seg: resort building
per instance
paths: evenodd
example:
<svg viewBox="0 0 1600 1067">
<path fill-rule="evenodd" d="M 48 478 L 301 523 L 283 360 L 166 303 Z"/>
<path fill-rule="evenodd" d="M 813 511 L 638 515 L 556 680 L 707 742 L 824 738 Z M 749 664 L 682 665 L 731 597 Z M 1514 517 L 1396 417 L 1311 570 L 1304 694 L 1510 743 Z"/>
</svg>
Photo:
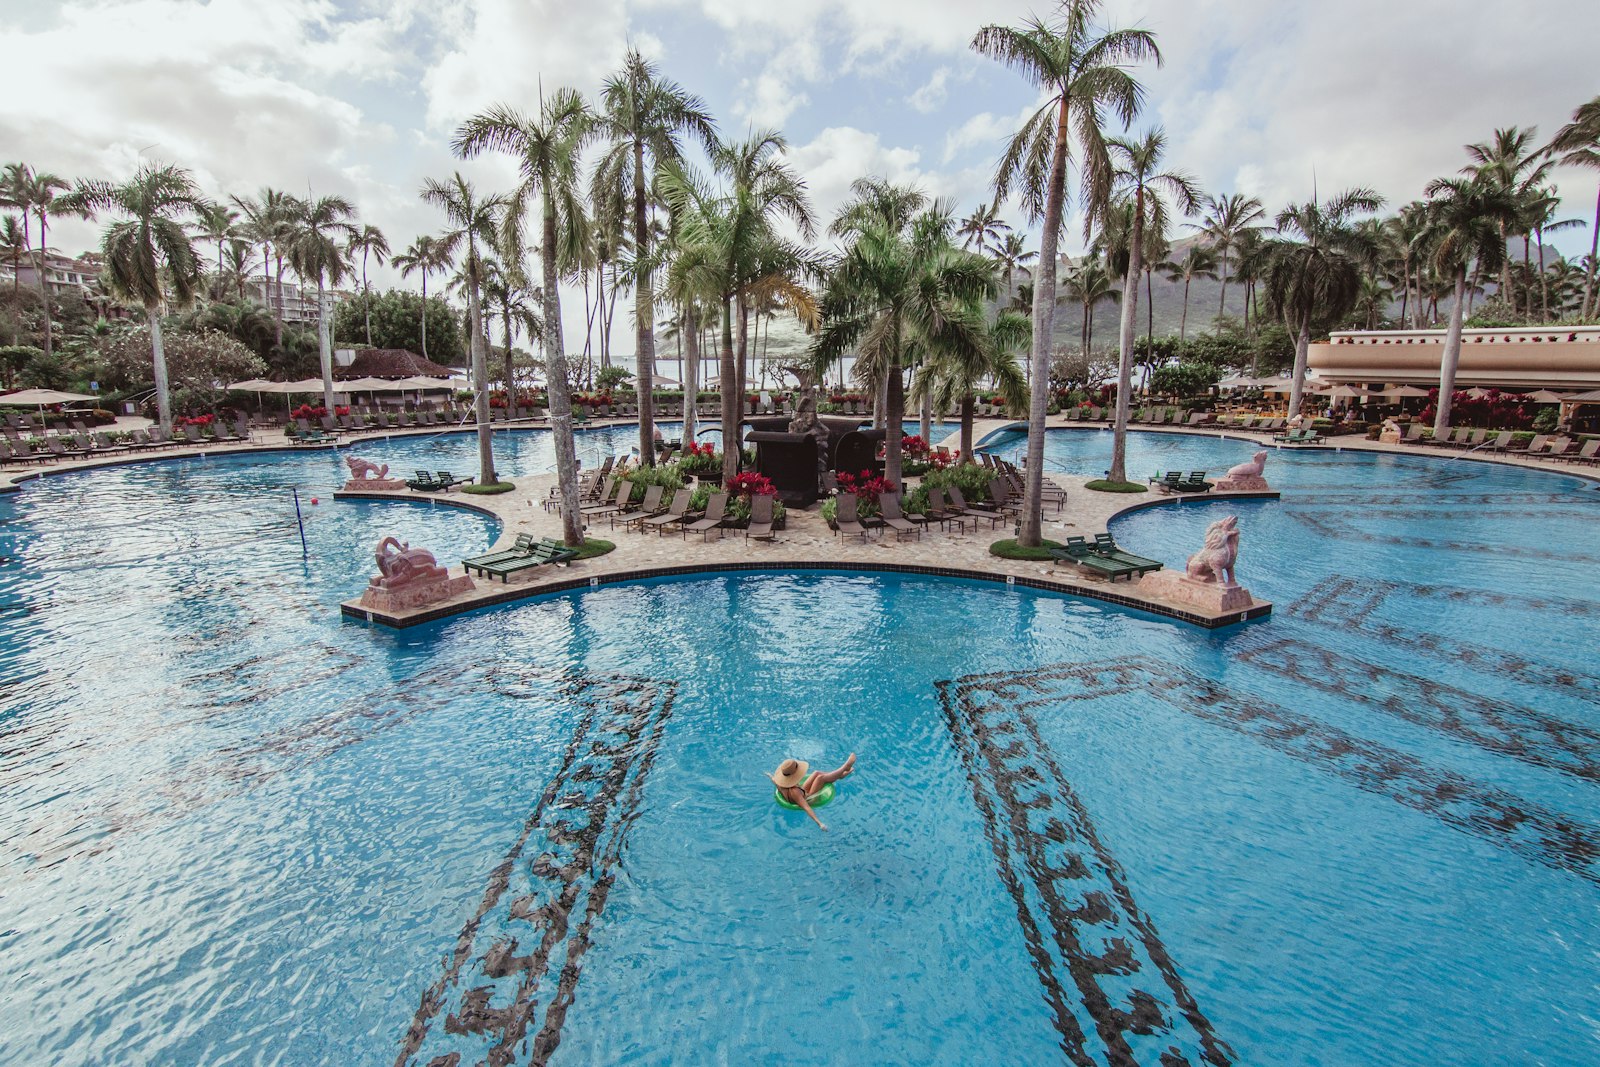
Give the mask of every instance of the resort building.
<svg viewBox="0 0 1600 1067">
<path fill-rule="evenodd" d="M 86 253 L 75 258 L 67 256 L 55 250 L 47 249 L 44 258 L 46 284 L 56 295 L 72 290 L 86 293 L 95 284 L 102 268 L 101 257 L 96 253 Z M 28 260 L 18 261 L 13 274 L 18 285 L 38 287 L 39 283 L 39 266 L 31 255 Z M 13 272 L 8 268 L 6 272 L 8 282 Z"/>
<path fill-rule="evenodd" d="M 250 276 L 245 282 L 246 292 L 249 298 L 271 309 L 277 309 L 281 295 L 282 307 L 282 316 L 285 322 L 311 324 L 317 321 L 317 294 L 314 287 L 305 287 L 288 280 L 279 285 L 270 277 Z M 327 290 L 330 310 L 342 300 L 349 298 L 352 294 L 342 290 Z"/>
<path fill-rule="evenodd" d="M 1600 327 L 1551 326 L 1464 330 L 1462 351 L 1456 381 L 1460 388 L 1550 389 L 1559 392 L 1575 392 L 1600 388 Z M 1412 331 L 1345 331 L 1332 333 L 1327 341 L 1309 345 L 1308 365 L 1321 379 L 1336 384 L 1375 383 L 1407 384 L 1425 387 L 1438 384 L 1447 330 L 1416 330 Z"/>
</svg>

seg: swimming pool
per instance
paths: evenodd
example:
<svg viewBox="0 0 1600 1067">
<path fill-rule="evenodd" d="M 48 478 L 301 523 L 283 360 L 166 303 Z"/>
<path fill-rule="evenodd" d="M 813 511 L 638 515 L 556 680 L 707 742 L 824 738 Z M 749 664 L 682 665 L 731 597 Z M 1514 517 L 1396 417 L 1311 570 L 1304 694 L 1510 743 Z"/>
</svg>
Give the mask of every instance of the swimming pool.
<svg viewBox="0 0 1600 1067">
<path fill-rule="evenodd" d="M 418 544 L 476 549 L 494 536 L 487 519 L 446 508 L 340 502 L 310 508 L 304 561 L 287 490 L 318 496 L 344 477 L 336 456 L 307 454 L 150 464 L 45 480 L 0 503 L 0 656 L 0 1062 L 364 1062 L 486 1056 L 513 1023 L 515 1062 L 743 1062 L 771 1054 L 834 1062 L 1156 1062 L 1169 1046 L 1192 1063 L 1580 1063 L 1596 1058 L 1600 803 L 1593 645 L 1600 632 L 1593 491 L 1582 480 L 1468 462 L 1275 451 L 1267 470 L 1283 501 L 1233 502 L 1244 532 L 1241 579 L 1278 606 L 1269 622 L 1213 633 L 1090 602 L 966 581 L 835 573 L 710 576 L 601 587 L 394 633 L 340 622 L 335 604 L 365 581 L 376 536 L 398 526 Z M 788 753 L 830 767 L 854 748 L 861 769 L 823 814 L 828 834 L 773 804 L 764 773 Z M 1113 527 L 1131 549 L 1179 561 L 1220 504 L 1134 512 Z M 1200 436 L 1135 434 L 1131 468 L 1223 469 L 1252 446 Z M 1052 464 L 1098 474 L 1104 435 L 1066 430 L 1049 437 Z M 395 439 L 360 452 L 403 471 L 460 442 Z M 505 468 L 540 460 L 537 433 Z"/>
</svg>

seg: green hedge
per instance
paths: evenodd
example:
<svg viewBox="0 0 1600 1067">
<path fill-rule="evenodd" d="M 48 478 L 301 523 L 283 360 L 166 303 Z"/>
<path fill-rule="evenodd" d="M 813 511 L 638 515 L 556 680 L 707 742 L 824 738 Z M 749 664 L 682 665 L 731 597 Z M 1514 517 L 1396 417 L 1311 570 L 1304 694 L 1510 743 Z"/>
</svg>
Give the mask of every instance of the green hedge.
<svg viewBox="0 0 1600 1067">
<path fill-rule="evenodd" d="M 1061 543 L 1043 539 L 1040 547 L 1032 548 L 1019 545 L 1015 539 L 1004 539 L 990 544 L 989 550 L 991 554 L 1003 559 L 1023 561 L 1051 561 L 1055 558 L 1050 555 L 1050 549 L 1059 549 L 1063 547 Z"/>
</svg>

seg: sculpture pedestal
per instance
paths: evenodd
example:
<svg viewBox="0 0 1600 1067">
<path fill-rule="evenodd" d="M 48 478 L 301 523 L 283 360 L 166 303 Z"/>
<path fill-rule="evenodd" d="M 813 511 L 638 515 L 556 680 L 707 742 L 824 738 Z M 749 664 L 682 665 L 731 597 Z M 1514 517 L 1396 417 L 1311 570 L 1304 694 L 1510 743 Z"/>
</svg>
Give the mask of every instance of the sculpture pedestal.
<svg viewBox="0 0 1600 1067">
<path fill-rule="evenodd" d="M 1177 571 L 1163 570 L 1146 574 L 1139 579 L 1139 589 L 1143 592 L 1173 603 L 1192 607 L 1215 614 L 1221 614 L 1248 609 L 1254 602 L 1248 590 L 1239 585 L 1200 581 Z"/>
<path fill-rule="evenodd" d="M 387 588 L 377 584 L 383 578 L 374 578 L 361 597 L 360 603 L 363 608 L 390 613 L 411 610 L 451 598 L 474 589 L 475 584 L 470 576 L 462 575 L 407 583 L 394 588 Z"/>
<path fill-rule="evenodd" d="M 351 478 L 344 484 L 343 491 L 397 491 L 406 489 L 406 483 L 402 480 L 391 478 L 374 479 L 358 478 Z"/>
<path fill-rule="evenodd" d="M 1399 425 L 1392 420 L 1386 420 L 1383 424 L 1378 440 L 1382 443 L 1398 444 L 1403 442 L 1403 433 Z"/>
<path fill-rule="evenodd" d="M 1214 484 L 1213 489 L 1218 492 L 1269 492 L 1270 488 L 1265 478 L 1259 475 L 1238 475 L 1228 474 L 1217 480 Z"/>
</svg>

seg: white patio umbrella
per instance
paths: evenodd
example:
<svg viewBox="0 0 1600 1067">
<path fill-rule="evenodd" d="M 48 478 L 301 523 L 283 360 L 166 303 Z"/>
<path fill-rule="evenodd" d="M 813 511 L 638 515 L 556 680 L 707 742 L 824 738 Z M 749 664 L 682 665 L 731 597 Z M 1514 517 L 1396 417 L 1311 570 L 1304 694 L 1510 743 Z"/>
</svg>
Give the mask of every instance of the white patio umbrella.
<svg viewBox="0 0 1600 1067">
<path fill-rule="evenodd" d="M 1549 404 L 1558 403 L 1566 399 L 1559 394 L 1547 389 L 1543 389 L 1524 395 L 1523 399 L 1528 402 L 1543 404 Z"/>
<path fill-rule="evenodd" d="M 95 396 L 38 388 L 22 390 L 0 396 L 0 403 L 5 405 L 42 407 L 48 405 L 64 404 L 96 400 Z"/>
<path fill-rule="evenodd" d="M 1379 391 L 1374 395 L 1390 398 L 1425 397 L 1429 395 L 1427 390 L 1407 385 L 1391 386 Z"/>
</svg>

